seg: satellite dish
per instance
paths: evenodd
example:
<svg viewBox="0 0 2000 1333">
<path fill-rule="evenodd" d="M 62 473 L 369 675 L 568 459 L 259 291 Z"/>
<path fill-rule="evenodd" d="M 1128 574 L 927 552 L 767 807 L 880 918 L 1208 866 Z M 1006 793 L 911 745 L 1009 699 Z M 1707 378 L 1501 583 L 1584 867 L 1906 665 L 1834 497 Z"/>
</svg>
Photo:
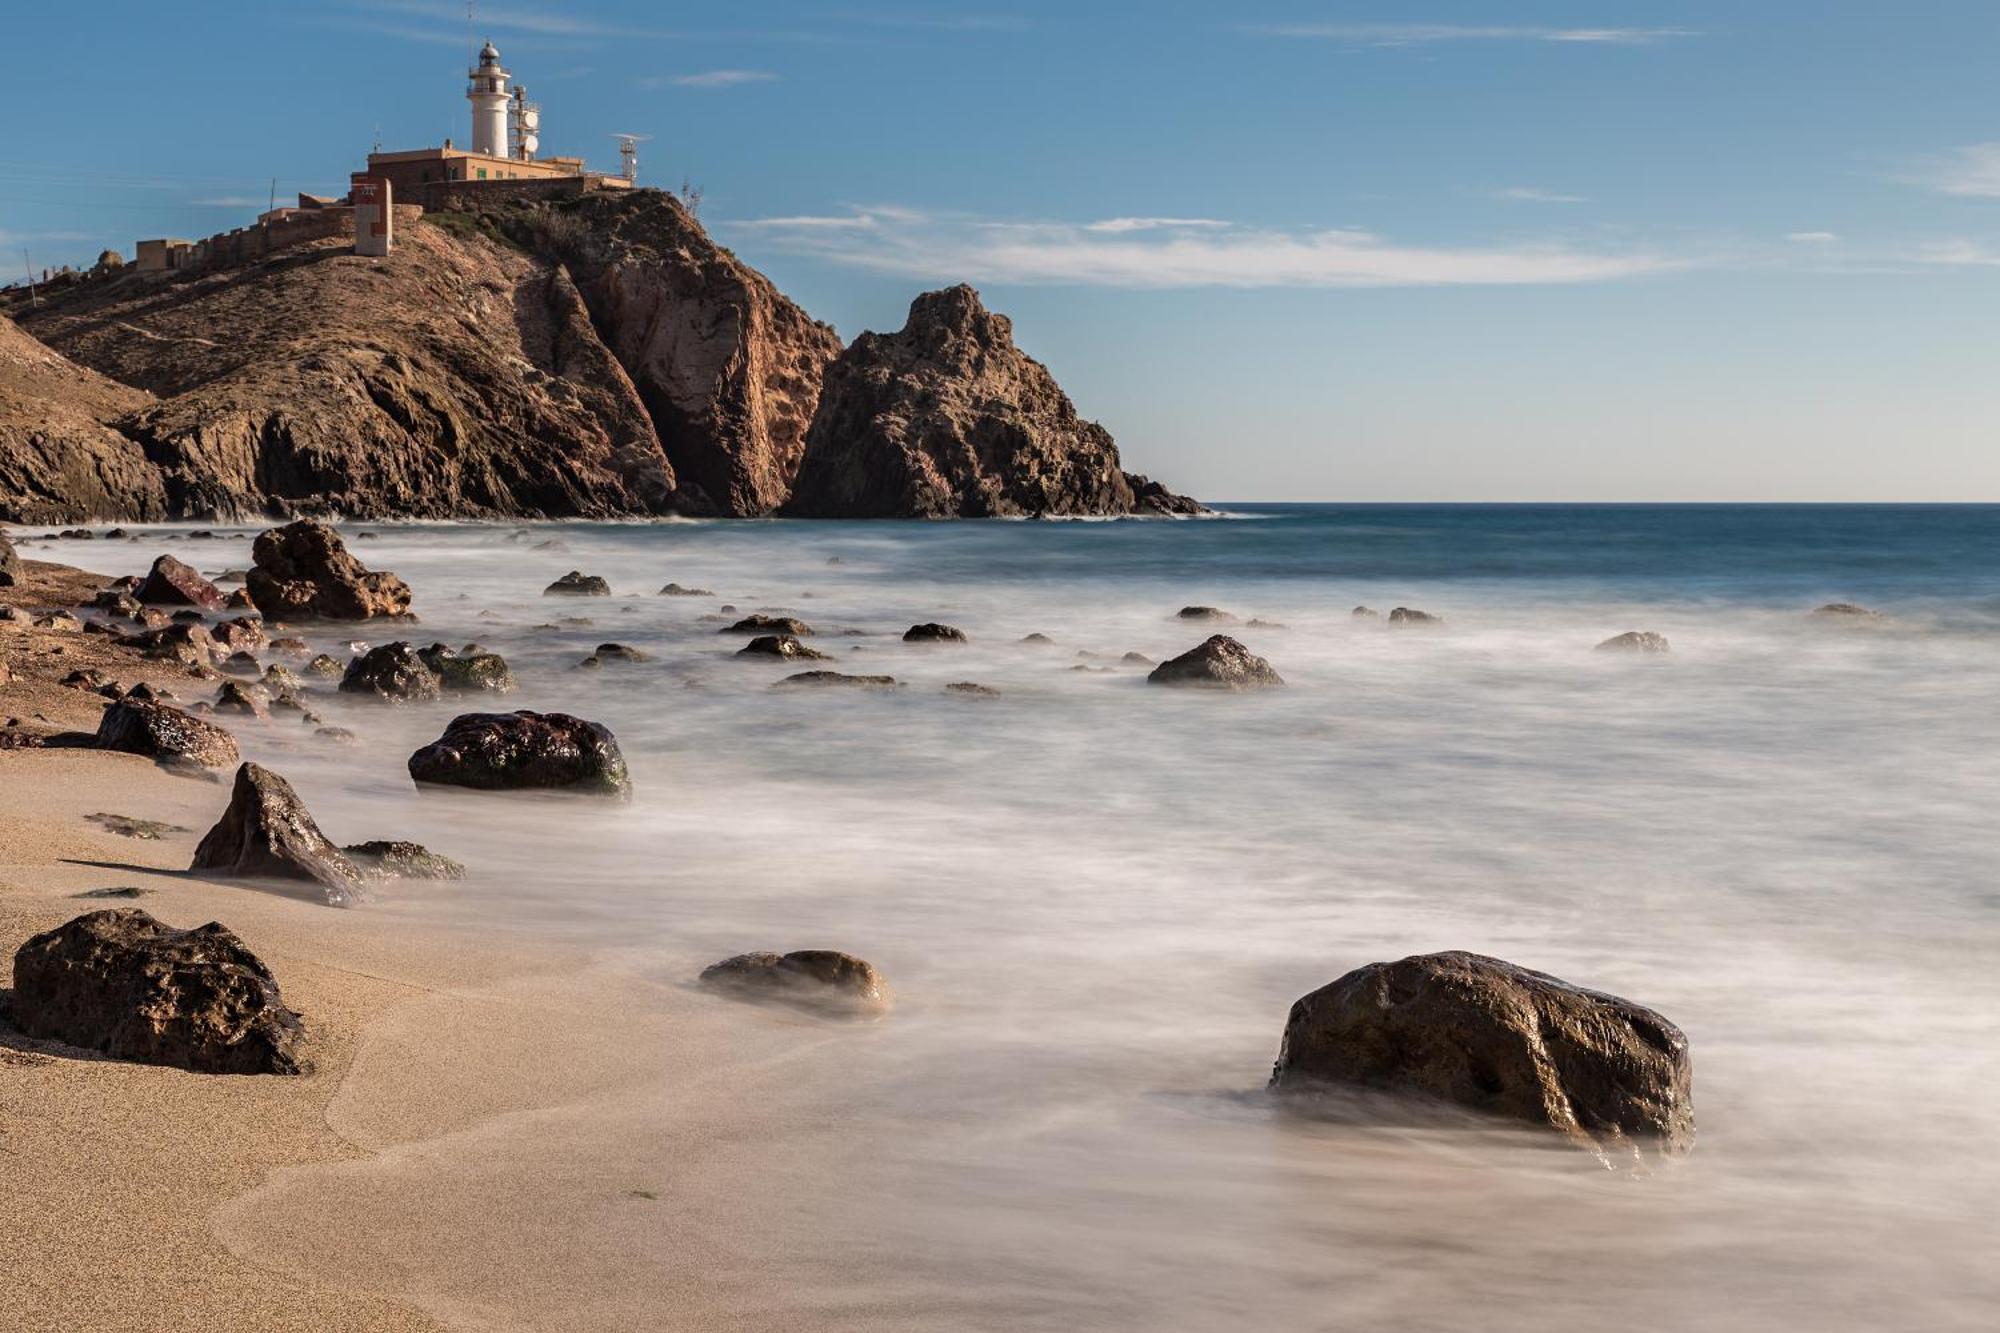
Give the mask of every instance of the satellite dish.
<svg viewBox="0 0 2000 1333">
<path fill-rule="evenodd" d="M 520 147 L 523 152 L 532 154 L 538 150 L 539 144 L 538 136 L 532 133 L 522 134 L 520 141 Z"/>
<path fill-rule="evenodd" d="M 520 114 L 520 123 L 524 130 L 533 131 L 539 127 L 539 113 L 537 109 L 530 108 L 523 110 Z"/>
</svg>

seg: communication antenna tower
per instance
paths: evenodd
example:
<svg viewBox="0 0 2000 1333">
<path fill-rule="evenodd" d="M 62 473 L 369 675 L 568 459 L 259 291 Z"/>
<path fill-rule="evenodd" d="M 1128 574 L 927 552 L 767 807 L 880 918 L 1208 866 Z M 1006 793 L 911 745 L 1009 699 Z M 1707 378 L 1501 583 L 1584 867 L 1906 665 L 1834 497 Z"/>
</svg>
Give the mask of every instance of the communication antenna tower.
<svg viewBox="0 0 2000 1333">
<path fill-rule="evenodd" d="M 638 162 L 637 144 L 652 139 L 651 134 L 636 134 L 614 133 L 610 137 L 619 140 L 623 179 L 636 184 Z"/>
<path fill-rule="evenodd" d="M 516 84 L 509 110 L 509 125 L 512 144 L 511 156 L 524 160 L 533 160 L 538 149 L 541 129 L 541 108 L 539 104 L 526 101 L 525 86 Z"/>
</svg>

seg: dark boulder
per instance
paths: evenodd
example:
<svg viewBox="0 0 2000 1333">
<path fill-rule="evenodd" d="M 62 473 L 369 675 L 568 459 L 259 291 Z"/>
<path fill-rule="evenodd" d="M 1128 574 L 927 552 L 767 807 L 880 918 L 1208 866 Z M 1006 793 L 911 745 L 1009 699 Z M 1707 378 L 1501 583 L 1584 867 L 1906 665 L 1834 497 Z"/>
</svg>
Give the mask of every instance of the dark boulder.
<svg viewBox="0 0 2000 1333">
<path fill-rule="evenodd" d="M 931 622 L 911 626 L 902 637 L 905 643 L 965 643 L 970 641 L 964 632 L 952 626 Z"/>
<path fill-rule="evenodd" d="M 517 687 L 506 660 L 498 654 L 478 650 L 455 652 L 441 643 L 418 651 L 419 659 L 438 675 L 442 690 L 449 693 L 509 693 Z"/>
<path fill-rule="evenodd" d="M 1435 626 L 1443 624 L 1443 618 L 1423 611 L 1405 607 L 1395 607 L 1389 614 L 1388 621 L 1391 625 L 1406 626 Z"/>
<path fill-rule="evenodd" d="M 96 734 L 96 748 L 215 768 L 238 762 L 240 757 L 236 742 L 228 731 L 166 704 L 129 698 L 111 704 L 102 714 Z"/>
<path fill-rule="evenodd" d="M 1691 1100 L 1691 1061 L 1686 1037 L 1670 1021 L 1639 1005 L 1479 954 L 1449 952 L 1367 965 L 1300 999 L 1291 1008 L 1271 1086 L 1283 1092 L 1345 1086 L 1426 1097 L 1495 1116 L 1548 1126 L 1602 1152 L 1678 1154 L 1692 1147 L 1695 1129 Z"/>
<path fill-rule="evenodd" d="M 146 658 L 171 661 L 190 667 L 207 665 L 215 655 L 217 646 L 209 631 L 202 625 L 181 623 L 143 631 L 119 641 L 125 645 L 138 649 Z"/>
<path fill-rule="evenodd" d="M 344 853 L 365 874 L 372 878 L 391 879 L 458 880 L 465 876 L 465 867 L 462 863 L 433 852 L 417 843 L 399 840 L 375 840 L 342 848 Z"/>
<path fill-rule="evenodd" d="M 408 614 L 413 596 L 407 584 L 391 572 L 370 572 L 346 550 L 335 530 L 315 520 L 303 520 L 259 534 L 253 549 L 253 568 L 246 573 L 246 591 L 251 601 L 267 615 L 279 618 L 353 620 Z"/>
<path fill-rule="evenodd" d="M 602 662 L 616 662 L 641 663 L 651 660 L 651 655 L 641 650 L 617 643 L 605 643 L 597 646 L 593 655 Z"/>
<path fill-rule="evenodd" d="M 631 784 L 621 752 L 611 732 L 602 725 L 559 713 L 524 712 L 462 715 L 452 721 L 438 740 L 416 751 L 408 761 L 409 774 L 417 783 L 465 787 L 480 790 L 556 789 L 629 798 Z"/>
<path fill-rule="evenodd" d="M 319 885 L 319 900 L 336 907 L 353 903 L 363 876 L 357 867 L 323 835 L 293 788 L 282 776 L 251 762 L 239 766 L 228 808 L 199 844 L 190 870 L 214 874 L 308 882 Z"/>
<path fill-rule="evenodd" d="M 800 637 L 811 637 L 814 632 L 809 625 L 793 617 L 752 614 L 718 631 L 719 634 L 779 634 Z"/>
<path fill-rule="evenodd" d="M 170 928 L 139 909 L 124 908 L 89 913 L 27 941 L 14 956 L 13 1020 L 25 1033 L 129 1060 L 215 1074 L 301 1074 L 311 1068 L 301 1053 L 304 1029 L 298 1015 L 286 1007 L 272 973 L 230 930 L 214 922 L 187 931 Z"/>
<path fill-rule="evenodd" d="M 748 999 L 773 1001 L 840 1014 L 877 1015 L 887 1012 L 893 1001 L 892 993 L 882 975 L 868 962 L 844 953 L 822 949 L 783 954 L 763 952 L 735 956 L 706 968 L 699 977 L 703 985 Z"/>
<path fill-rule="evenodd" d="M 1181 620 L 1229 623 L 1236 621 L 1238 617 L 1228 612 L 1211 606 L 1186 606 L 1179 611 L 1176 618 Z"/>
<path fill-rule="evenodd" d="M 1615 636 L 1596 645 L 1596 651 L 1631 654 L 1661 655 L 1670 653 L 1670 644 L 1664 636 L 1651 631 L 1632 631 Z"/>
<path fill-rule="evenodd" d="M 143 603 L 192 607 L 208 610 L 222 610 L 226 600 L 222 592 L 191 567 L 169 555 L 162 555 L 157 559 L 136 591 L 136 598 Z"/>
<path fill-rule="evenodd" d="M 1196 648 L 1160 664 L 1149 673 L 1148 682 L 1160 685 L 1225 689 L 1242 689 L 1284 685 L 1284 681 L 1265 659 L 1252 653 L 1237 640 L 1223 635 L 1214 635 Z"/>
<path fill-rule="evenodd" d="M 569 596 L 611 596 L 611 589 L 607 581 L 601 577 L 585 575 L 578 571 L 571 571 L 544 588 L 544 595 Z"/>
<path fill-rule="evenodd" d="M 734 654 L 741 657 L 769 656 L 793 660 L 832 660 L 831 655 L 812 648 L 789 634 L 759 636 Z"/>
<path fill-rule="evenodd" d="M 685 587 L 675 582 L 670 582 L 661 589 L 659 595 L 666 596 L 695 597 L 713 597 L 715 593 L 706 589 Z"/>
<path fill-rule="evenodd" d="M 341 693 L 394 701 L 438 699 L 443 688 L 440 673 L 432 668 L 409 643 L 400 641 L 372 648 L 349 662 L 338 688 Z"/>
<path fill-rule="evenodd" d="M 264 645 L 266 636 L 260 619 L 252 617 L 236 617 L 217 624 L 211 631 L 211 637 L 222 647 L 232 651 L 252 651 Z"/>
<path fill-rule="evenodd" d="M 221 686 L 214 704 L 215 712 L 236 714 L 260 718 L 268 715 L 268 693 L 256 684 L 247 685 L 233 680 L 224 682 Z"/>
</svg>

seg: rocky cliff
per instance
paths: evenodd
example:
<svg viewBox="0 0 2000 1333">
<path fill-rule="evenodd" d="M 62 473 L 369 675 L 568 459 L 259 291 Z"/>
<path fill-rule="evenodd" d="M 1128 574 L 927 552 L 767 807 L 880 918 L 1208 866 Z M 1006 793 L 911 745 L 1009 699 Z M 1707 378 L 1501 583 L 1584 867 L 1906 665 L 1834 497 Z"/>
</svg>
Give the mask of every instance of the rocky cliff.
<svg viewBox="0 0 2000 1333">
<path fill-rule="evenodd" d="M 396 254 L 381 260 L 352 255 L 338 239 L 293 246 L 254 263 L 188 274 L 107 274 L 59 290 L 0 330 L 0 521 L 265 515 L 603 517 L 640 514 L 902 516 L 1190 512 L 1195 506 L 1123 471 L 1108 433 L 1078 416 L 1047 370 L 1014 348 L 1010 327 L 965 287 L 920 298 L 901 334 L 862 336 L 851 349 L 708 235 L 674 196 L 648 190 L 434 215 L 400 229 Z"/>
<path fill-rule="evenodd" d="M 812 517 L 967 517 L 1198 512 L 1200 506 L 1122 470 L 1116 445 L 1101 425 L 1083 419 L 1047 369 L 1015 346 L 1010 320 L 987 310 L 972 287 L 959 286 L 917 297 L 899 333 L 863 335 L 830 367 L 787 513 Z"/>
</svg>

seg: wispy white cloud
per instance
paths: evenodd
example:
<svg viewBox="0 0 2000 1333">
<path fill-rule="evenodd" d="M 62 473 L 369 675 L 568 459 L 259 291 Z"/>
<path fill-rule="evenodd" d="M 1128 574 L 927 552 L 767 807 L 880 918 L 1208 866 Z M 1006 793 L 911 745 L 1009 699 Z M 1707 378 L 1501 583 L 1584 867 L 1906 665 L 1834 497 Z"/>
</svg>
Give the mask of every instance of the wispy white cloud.
<svg viewBox="0 0 2000 1333">
<path fill-rule="evenodd" d="M 2000 267 L 2000 249 L 1969 239 L 1959 238 L 1925 243 L 1917 247 L 1908 257 L 1916 262 L 1929 265 L 1984 267 Z"/>
<path fill-rule="evenodd" d="M 714 89 L 777 81 L 781 77 L 775 72 L 752 69 L 718 69 L 707 71 L 670 76 L 663 79 L 642 80 L 642 86 L 649 87 L 672 86 L 690 88 Z"/>
<path fill-rule="evenodd" d="M 1785 234 L 1784 239 L 1794 243 L 1810 245 L 1823 245 L 1835 243 L 1839 240 L 1838 234 L 1828 231 L 1799 231 Z"/>
<path fill-rule="evenodd" d="M 1910 182 L 1948 195 L 1984 198 L 2000 198 L 2000 142 L 1987 142 L 1961 147 L 1928 160 L 1907 178 Z"/>
<path fill-rule="evenodd" d="M 1494 191 L 1495 197 L 1508 201 L 1557 204 L 1572 204 L 1586 202 L 1585 196 L 1562 193 L 1542 188 L 1517 186 Z"/>
<path fill-rule="evenodd" d="M 1210 219 L 1193 220 L 1198 225 L 1104 230 L 1087 223 L 1014 222 L 873 208 L 846 215 L 755 219 L 732 225 L 759 235 L 761 245 L 844 265 L 927 280 L 1139 288 L 1371 287 L 1586 283 L 1628 278 L 1688 267 L 1692 262 L 1644 250 L 1586 249 L 1555 241 L 1517 246 L 1435 246 L 1398 244 L 1373 233 L 1349 228 L 1290 230 L 1241 226 Z"/>
<path fill-rule="evenodd" d="M 1120 217 L 1085 223 L 1082 229 L 1087 232 L 1112 234 L 1177 229 L 1209 229 L 1226 228 L 1232 225 L 1227 221 L 1204 218 L 1149 217 Z"/>
<path fill-rule="evenodd" d="M 1605 45 L 1641 45 L 1702 35 L 1696 30 L 1671 27 L 1577 27 L 1427 23 L 1291 23 L 1254 25 L 1248 31 L 1272 37 L 1331 40 L 1382 46 L 1406 46 L 1436 43 L 1489 41 Z"/>
</svg>

